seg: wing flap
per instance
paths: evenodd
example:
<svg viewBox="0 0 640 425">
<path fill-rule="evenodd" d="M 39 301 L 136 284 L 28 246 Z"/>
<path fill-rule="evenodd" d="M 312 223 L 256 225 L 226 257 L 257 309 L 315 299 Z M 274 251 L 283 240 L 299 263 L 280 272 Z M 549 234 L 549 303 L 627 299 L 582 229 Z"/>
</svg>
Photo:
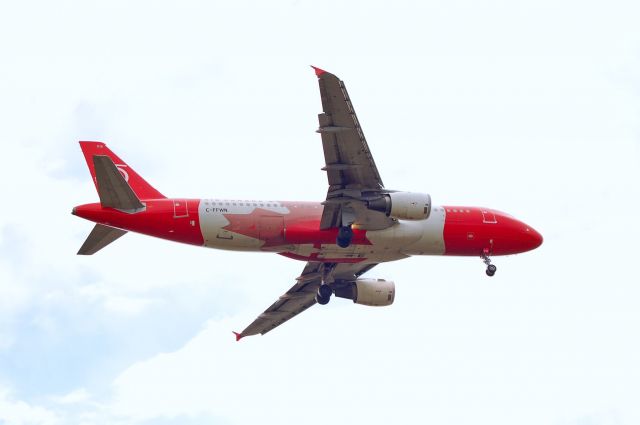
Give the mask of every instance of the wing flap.
<svg viewBox="0 0 640 425">
<path fill-rule="evenodd" d="M 384 187 L 348 93 L 344 82 L 331 73 L 325 72 L 318 76 L 323 112 L 318 115 L 319 127 L 318 131 L 321 135 L 322 139 L 328 178 L 330 186 L 347 186 L 365 189 L 378 190 Z M 340 168 L 331 166 L 338 163 Z"/>
</svg>

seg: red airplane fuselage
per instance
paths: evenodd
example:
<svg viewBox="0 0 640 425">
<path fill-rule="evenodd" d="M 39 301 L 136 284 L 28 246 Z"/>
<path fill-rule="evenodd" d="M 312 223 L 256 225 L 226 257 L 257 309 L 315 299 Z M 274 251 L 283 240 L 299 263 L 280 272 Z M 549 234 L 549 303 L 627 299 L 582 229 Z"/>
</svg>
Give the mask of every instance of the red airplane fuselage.
<svg viewBox="0 0 640 425">
<path fill-rule="evenodd" d="M 437 255 L 470 256 L 518 254 L 534 249 L 542 243 L 542 236 L 530 226 L 504 213 L 484 208 L 447 206 L 434 208 L 430 218 L 418 222 L 398 220 L 393 230 L 362 230 L 355 227 L 351 246 L 344 249 L 336 246 L 337 229 L 320 230 L 320 221 L 323 207 L 320 203 L 298 202 L 236 201 L 190 199 L 148 199 L 143 201 L 146 210 L 132 214 L 109 208 L 103 208 L 99 202 L 74 207 L 73 214 L 91 221 L 105 225 L 177 242 L 223 249 L 274 252 L 292 258 L 307 261 L 342 262 L 379 261 L 398 259 L 411 255 Z"/>
</svg>

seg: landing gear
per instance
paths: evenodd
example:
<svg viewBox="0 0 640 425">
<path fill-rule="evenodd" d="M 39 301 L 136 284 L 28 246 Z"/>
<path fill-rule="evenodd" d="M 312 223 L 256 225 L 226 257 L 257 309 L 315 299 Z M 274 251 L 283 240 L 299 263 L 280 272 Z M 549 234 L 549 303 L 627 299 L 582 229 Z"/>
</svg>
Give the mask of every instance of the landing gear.
<svg viewBox="0 0 640 425">
<path fill-rule="evenodd" d="M 487 266 L 486 271 L 487 276 L 491 277 L 495 275 L 497 268 L 495 265 L 491 264 L 491 261 L 489 257 L 489 250 L 485 249 L 482 254 L 481 257 L 483 261 Z"/>
<path fill-rule="evenodd" d="M 340 226 L 336 240 L 337 245 L 342 248 L 346 248 L 350 245 L 353 235 L 353 231 L 351 226 Z"/>
<path fill-rule="evenodd" d="M 318 304 L 325 305 L 330 301 L 330 298 L 333 292 L 332 288 L 327 284 L 322 283 L 318 289 L 315 299 Z"/>
</svg>

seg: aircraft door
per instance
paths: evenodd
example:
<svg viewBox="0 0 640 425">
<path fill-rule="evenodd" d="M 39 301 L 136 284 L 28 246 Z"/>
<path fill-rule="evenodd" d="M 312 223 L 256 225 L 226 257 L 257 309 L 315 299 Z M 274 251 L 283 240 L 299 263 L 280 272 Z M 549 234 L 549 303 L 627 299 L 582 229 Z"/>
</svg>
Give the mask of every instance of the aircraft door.
<svg viewBox="0 0 640 425">
<path fill-rule="evenodd" d="M 185 218 L 189 216 L 188 209 L 188 204 L 186 200 L 182 199 L 176 199 L 172 201 L 173 203 L 174 214 L 173 217 L 176 218 Z"/>
<path fill-rule="evenodd" d="M 486 210 L 482 210 L 483 222 L 489 224 L 493 224 L 497 223 L 497 221 L 494 213 L 490 211 Z"/>
</svg>

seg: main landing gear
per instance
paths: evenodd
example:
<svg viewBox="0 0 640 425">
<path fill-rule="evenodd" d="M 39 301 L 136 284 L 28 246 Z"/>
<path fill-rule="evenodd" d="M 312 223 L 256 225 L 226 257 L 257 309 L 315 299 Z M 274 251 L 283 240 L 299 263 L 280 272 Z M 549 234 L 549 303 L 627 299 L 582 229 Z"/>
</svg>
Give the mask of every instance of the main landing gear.
<svg viewBox="0 0 640 425">
<path fill-rule="evenodd" d="M 333 293 L 333 291 L 330 285 L 324 283 L 319 286 L 315 299 L 318 304 L 325 305 L 330 301 L 331 296 Z"/>
<path fill-rule="evenodd" d="M 336 240 L 337 245 L 342 248 L 346 248 L 350 245 L 353 235 L 353 231 L 350 224 L 349 226 L 341 226 L 339 229 Z"/>
<path fill-rule="evenodd" d="M 324 305 L 328 304 L 334 291 L 332 286 L 333 280 L 331 274 L 336 264 L 334 263 L 323 263 L 319 270 L 322 274 L 322 278 L 320 286 L 319 286 L 315 297 L 315 301 L 320 305 Z"/>
<path fill-rule="evenodd" d="M 497 268 L 495 265 L 491 264 L 491 261 L 489 257 L 489 250 L 485 249 L 482 254 L 481 257 L 483 261 L 487 266 L 486 271 L 487 276 L 494 276 L 497 270 Z"/>
</svg>

